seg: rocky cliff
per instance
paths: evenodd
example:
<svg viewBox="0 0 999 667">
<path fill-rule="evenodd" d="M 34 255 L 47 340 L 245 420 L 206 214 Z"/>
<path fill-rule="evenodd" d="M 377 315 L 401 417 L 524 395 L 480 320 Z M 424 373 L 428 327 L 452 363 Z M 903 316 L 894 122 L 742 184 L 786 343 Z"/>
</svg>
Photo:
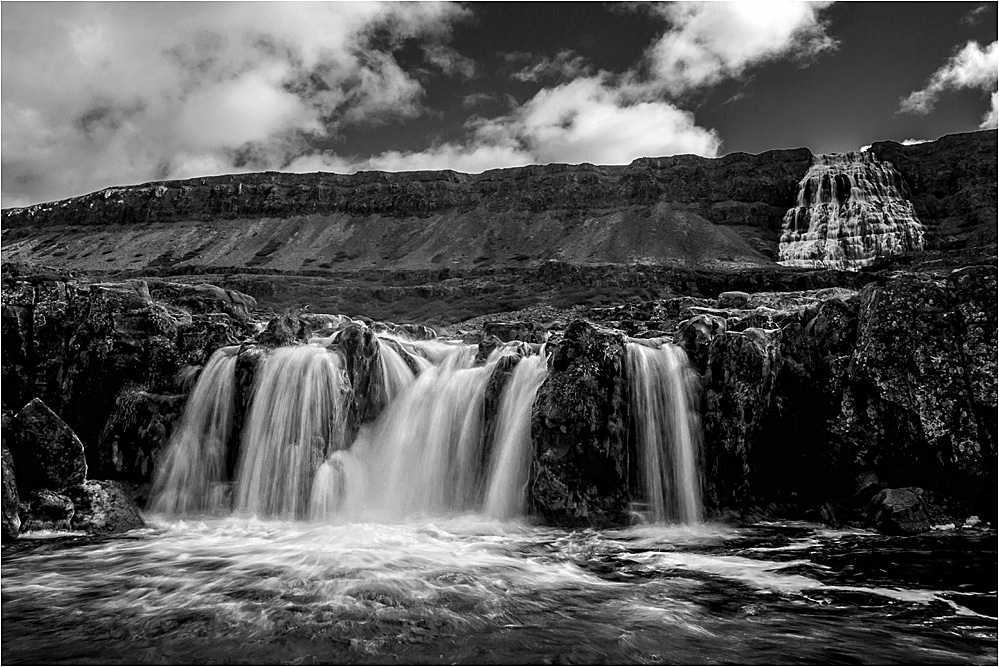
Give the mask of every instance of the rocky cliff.
<svg viewBox="0 0 999 667">
<path fill-rule="evenodd" d="M 164 270 L 231 273 L 240 269 L 293 273 L 391 269 L 448 269 L 464 271 L 483 266 L 526 266 L 552 259 L 575 264 L 634 263 L 725 269 L 774 265 L 783 216 L 797 204 L 796 189 L 813 161 L 807 149 L 769 151 L 759 155 L 735 154 L 712 160 L 694 156 L 642 159 L 624 167 L 549 165 L 490 171 L 477 175 L 441 172 L 330 174 L 240 174 L 112 188 L 61 202 L 3 211 L 4 260 L 32 261 L 87 271 L 114 270 L 156 275 Z M 996 131 L 947 136 L 935 142 L 913 146 L 884 142 L 873 145 L 869 154 L 894 165 L 910 193 L 919 220 L 926 226 L 928 246 L 963 249 L 995 246 Z"/>
</svg>

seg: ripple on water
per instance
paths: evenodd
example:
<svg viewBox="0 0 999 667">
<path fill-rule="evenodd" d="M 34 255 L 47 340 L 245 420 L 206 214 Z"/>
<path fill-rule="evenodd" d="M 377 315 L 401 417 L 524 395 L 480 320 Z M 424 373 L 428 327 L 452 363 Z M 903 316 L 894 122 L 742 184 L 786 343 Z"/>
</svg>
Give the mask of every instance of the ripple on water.
<svg viewBox="0 0 999 667">
<path fill-rule="evenodd" d="M 673 527 L 646 525 L 625 530 L 572 532 L 460 516 L 407 523 L 326 525 L 261 521 L 251 517 L 163 522 L 120 539 L 62 538 L 3 552 L 3 652 L 5 662 L 339 662 L 610 662 L 629 663 L 946 662 L 971 664 L 995 661 L 995 583 L 968 577 L 943 590 L 940 577 L 857 578 L 870 561 L 845 554 L 867 553 L 879 563 L 890 549 L 893 563 L 917 562 L 919 576 L 952 567 L 947 558 L 935 560 L 926 545 L 866 534 L 823 531 L 806 525 L 766 526 L 738 530 L 716 525 Z M 995 570 L 995 533 L 980 542 L 964 539 L 959 548 L 937 551 Z M 845 563 L 856 568 L 844 574 L 838 567 Z"/>
</svg>

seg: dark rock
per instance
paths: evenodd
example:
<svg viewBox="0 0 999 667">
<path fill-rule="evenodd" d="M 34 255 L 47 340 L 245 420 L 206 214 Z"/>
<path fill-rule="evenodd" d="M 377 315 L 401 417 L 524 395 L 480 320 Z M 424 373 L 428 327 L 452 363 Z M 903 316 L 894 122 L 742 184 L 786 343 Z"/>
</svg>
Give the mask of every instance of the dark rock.
<svg viewBox="0 0 999 667">
<path fill-rule="evenodd" d="M 18 487 L 22 493 L 43 489 L 59 491 L 83 481 L 87 474 L 87 463 L 83 444 L 70 427 L 41 400 L 36 398 L 29 402 L 14 418 L 14 435 L 10 449 L 14 461 Z"/>
<path fill-rule="evenodd" d="M 15 540 L 20 532 L 21 522 L 19 515 L 19 507 L 20 501 L 15 476 L 13 459 L 5 443 L 2 448 L 2 523 L 0 523 L 0 538 L 5 542 Z"/>
<path fill-rule="evenodd" d="M 724 309 L 744 309 L 749 307 L 750 294 L 739 291 L 728 291 L 720 294 L 717 299 L 717 307 Z"/>
<path fill-rule="evenodd" d="M 847 371 L 849 382 L 843 397 L 839 416 L 831 428 L 858 461 L 863 461 L 888 479 L 926 486 L 949 476 L 951 482 L 995 489 L 995 446 L 982 436 L 989 431 L 978 423 L 968 360 L 962 348 L 961 316 L 954 309 L 954 296 L 945 281 L 925 274 L 894 274 L 883 287 L 870 285 L 861 292 L 857 340 Z M 995 329 L 986 335 L 995 340 Z"/>
<path fill-rule="evenodd" d="M 884 489 L 876 494 L 871 501 L 868 511 L 868 516 L 873 527 L 883 534 L 894 535 L 913 535 L 931 530 L 922 488 L 903 488 L 901 489 Z"/>
<path fill-rule="evenodd" d="M 710 344 L 714 337 L 726 331 L 727 323 L 723 317 L 706 314 L 699 314 L 681 323 L 674 338 L 674 342 L 684 350 L 693 366 L 702 374 L 706 371 Z"/>
<path fill-rule="evenodd" d="M 843 524 L 841 517 L 843 513 L 841 508 L 834 503 L 830 502 L 826 502 L 821 507 L 819 511 L 820 518 L 823 524 L 835 528 L 840 528 Z"/>
<path fill-rule="evenodd" d="M 743 332 L 725 332 L 715 337 L 710 346 L 705 388 L 702 420 L 705 437 L 707 476 L 714 503 L 743 505 L 753 497 L 749 482 L 751 453 L 758 438 L 760 425 L 769 407 L 775 378 L 780 364 L 781 330 L 749 329 Z"/>
<path fill-rule="evenodd" d="M 438 337 L 436 331 L 426 326 L 417 324 L 403 324 L 394 326 L 394 331 L 412 340 L 433 340 Z"/>
<path fill-rule="evenodd" d="M 386 399 L 379 355 L 379 342 L 373 331 L 366 325 L 353 324 L 344 328 L 337 339 L 337 348 L 343 353 L 346 371 L 353 390 L 350 421 L 355 427 L 375 419 L 384 407 Z"/>
<path fill-rule="evenodd" d="M 92 533 L 118 533 L 146 526 L 139 510 L 124 487 L 116 481 L 106 481 L 88 480 L 79 485 L 68 489 L 67 494 L 72 500 L 76 510 L 72 518 L 72 529 L 83 530 Z"/>
<path fill-rule="evenodd" d="M 117 479 L 141 482 L 151 479 L 155 462 L 163 449 L 168 443 L 175 424 L 178 424 L 187 398 L 187 394 L 156 394 L 137 388 L 126 388 L 121 393 L 100 437 L 98 451 L 102 459 L 99 466 L 100 470 L 114 474 Z"/>
<path fill-rule="evenodd" d="M 29 494 L 26 501 L 21 504 L 21 516 L 23 517 L 22 532 L 42 530 L 69 530 L 75 514 L 74 502 L 68 497 L 42 488 Z"/>
<path fill-rule="evenodd" d="M 297 312 L 288 311 L 269 320 L 264 330 L 255 336 L 255 343 L 269 347 L 283 347 L 307 340 L 313 334 L 309 320 L 300 318 Z"/>
<path fill-rule="evenodd" d="M 535 451 L 529 486 L 529 509 L 547 524 L 568 526 L 593 525 L 625 525 L 628 520 L 627 388 L 623 370 L 625 361 L 625 339 L 621 333 L 600 328 L 581 319 L 569 324 L 560 340 L 550 344 L 549 375 L 539 390 L 532 418 L 532 436 Z"/>
<path fill-rule="evenodd" d="M 491 321 L 483 324 L 481 336 L 483 340 L 493 337 L 502 342 L 519 341 L 530 343 L 544 343 L 548 338 L 548 331 L 542 326 L 534 322 L 513 321 L 509 322 Z"/>
</svg>

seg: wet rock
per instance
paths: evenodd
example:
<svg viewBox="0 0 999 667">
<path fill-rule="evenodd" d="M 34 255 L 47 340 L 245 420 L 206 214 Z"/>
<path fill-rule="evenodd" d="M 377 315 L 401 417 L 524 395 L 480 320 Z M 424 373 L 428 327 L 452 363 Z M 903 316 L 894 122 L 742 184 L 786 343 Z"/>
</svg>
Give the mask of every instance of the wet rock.
<svg viewBox="0 0 999 667">
<path fill-rule="evenodd" d="M 122 485 L 115 481 L 87 480 L 81 484 L 66 490 L 76 509 L 71 524 L 73 529 L 102 534 L 123 532 L 137 528 L 145 527 L 145 523 L 138 508 Z"/>
<path fill-rule="evenodd" d="M 702 421 L 705 435 L 706 473 L 714 503 L 743 505 L 752 498 L 750 486 L 750 457 L 759 434 L 760 425 L 769 406 L 776 376 L 780 364 L 781 330 L 748 329 L 742 332 L 727 331 L 715 337 L 710 346 L 705 388 Z"/>
<path fill-rule="evenodd" d="M 117 479 L 141 482 L 151 479 L 155 463 L 160 453 L 168 443 L 175 424 L 178 424 L 187 398 L 187 394 L 157 394 L 136 388 L 126 388 L 118 397 L 115 408 L 101 433 L 98 451 L 102 459 L 99 463 L 99 469 L 105 474 L 113 473 Z"/>
<path fill-rule="evenodd" d="M 69 530 L 75 514 L 74 504 L 69 497 L 44 489 L 31 492 L 21 506 L 21 516 L 23 517 L 22 532 L 42 530 Z"/>
<path fill-rule="evenodd" d="M 750 294 L 739 291 L 728 291 L 720 294 L 717 299 L 717 307 L 723 309 L 744 309 L 749 307 Z"/>
<path fill-rule="evenodd" d="M 312 329 L 308 319 L 300 318 L 297 312 L 288 311 L 280 315 L 273 317 L 268 321 L 264 330 L 255 336 L 254 341 L 267 347 L 283 347 L 307 340 L 312 334 Z"/>
<path fill-rule="evenodd" d="M 529 486 L 529 510 L 548 524 L 569 526 L 592 525 L 625 525 L 628 519 L 627 423 L 627 387 L 623 371 L 625 360 L 625 339 L 621 333 L 602 328 L 582 320 L 569 323 L 560 340 L 550 344 L 549 376 L 539 389 L 532 418 L 532 437 L 535 451 Z"/>
<path fill-rule="evenodd" d="M 483 340 L 494 337 L 502 342 L 519 341 L 530 343 L 544 343 L 548 338 L 548 331 L 542 326 L 534 322 L 515 321 L 507 322 L 494 321 L 483 323 L 481 335 Z"/>
<path fill-rule="evenodd" d="M 426 326 L 417 324 L 403 324 L 394 326 L 394 331 L 412 340 L 435 340 L 438 336 L 436 331 Z"/>
<path fill-rule="evenodd" d="M 83 481 L 87 473 L 87 463 L 83 444 L 70 427 L 41 400 L 36 398 L 29 402 L 14 418 L 14 435 L 10 448 L 14 463 L 18 486 L 22 493 L 43 489 L 59 491 Z"/>
<path fill-rule="evenodd" d="M 385 405 L 385 399 L 379 353 L 379 342 L 373 331 L 365 325 L 352 324 L 342 330 L 337 340 L 337 348 L 344 355 L 346 371 L 353 391 L 350 421 L 357 426 L 375 419 Z"/>
<path fill-rule="evenodd" d="M 20 501 L 15 476 L 13 458 L 5 444 L 2 448 L 2 521 L 0 521 L 0 538 L 4 543 L 16 539 L 20 531 L 21 523 L 19 516 L 19 507 Z"/>
<path fill-rule="evenodd" d="M 868 508 L 868 516 L 873 527 L 883 534 L 894 535 L 913 535 L 930 530 L 930 522 L 923 496 L 923 490 L 918 488 L 903 488 L 899 489 L 884 489 L 875 495 Z"/>
<path fill-rule="evenodd" d="M 710 344 L 714 337 L 726 331 L 727 323 L 725 319 L 716 315 L 698 314 L 681 323 L 674 338 L 674 342 L 684 350 L 693 366 L 702 374 L 706 371 Z"/>
</svg>

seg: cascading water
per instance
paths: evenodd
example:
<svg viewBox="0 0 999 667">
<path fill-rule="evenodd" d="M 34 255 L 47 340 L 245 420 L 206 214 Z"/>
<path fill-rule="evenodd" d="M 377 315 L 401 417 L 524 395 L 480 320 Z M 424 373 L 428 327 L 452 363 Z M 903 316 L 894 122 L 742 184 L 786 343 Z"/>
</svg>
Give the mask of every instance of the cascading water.
<svg viewBox="0 0 999 667">
<path fill-rule="evenodd" d="M 157 513 L 180 513 L 216 512 L 227 508 L 224 496 L 226 449 L 232 425 L 233 401 L 235 387 L 234 379 L 238 347 L 224 347 L 215 352 L 202 371 L 186 405 L 178 429 L 169 442 L 162 461 L 157 466 L 153 484 L 151 508 Z"/>
<path fill-rule="evenodd" d="M 878 257 L 886 257 L 923 249 L 923 229 L 906 194 L 906 188 L 901 175 L 891 164 L 878 161 L 874 155 L 864 152 L 815 156 L 812 165 L 798 186 L 797 206 L 789 210 L 783 219 L 783 230 L 779 246 L 779 262 L 784 265 L 854 269 L 869 265 Z"/>
<path fill-rule="evenodd" d="M 688 365 L 685 353 L 675 345 L 667 343 L 652 347 L 637 343 L 627 343 L 626 350 L 632 417 L 642 470 L 643 490 L 654 521 L 692 523 L 702 520 L 701 487 L 698 463 L 699 427 L 697 414 L 691 407 L 696 388 L 696 378 Z"/>
<path fill-rule="evenodd" d="M 500 397 L 497 437 L 493 449 L 493 454 L 484 508 L 485 514 L 498 519 L 510 519 L 523 513 L 526 500 L 526 488 L 531 456 L 531 440 L 530 431 L 532 407 L 538 391 L 547 374 L 546 355 L 541 354 L 521 358 Z"/>
<path fill-rule="evenodd" d="M 422 371 L 413 385 L 386 409 L 372 427 L 361 432 L 350 452 L 361 461 L 361 471 L 352 471 L 366 480 L 345 476 L 346 495 L 341 516 L 349 509 L 363 508 L 363 512 L 381 519 L 397 519 L 413 514 L 429 514 L 478 509 L 481 499 L 483 397 L 496 360 L 489 361 L 484 366 L 474 367 L 475 346 L 451 346 L 449 354 L 443 358 L 441 364 Z"/>
<path fill-rule="evenodd" d="M 243 448 L 237 480 L 236 509 L 267 516 L 300 517 L 307 513 L 310 486 L 317 468 L 328 454 L 344 447 L 347 382 L 339 355 L 316 344 L 275 349 L 264 360 L 257 379 L 256 389 L 243 434 Z"/>
</svg>

